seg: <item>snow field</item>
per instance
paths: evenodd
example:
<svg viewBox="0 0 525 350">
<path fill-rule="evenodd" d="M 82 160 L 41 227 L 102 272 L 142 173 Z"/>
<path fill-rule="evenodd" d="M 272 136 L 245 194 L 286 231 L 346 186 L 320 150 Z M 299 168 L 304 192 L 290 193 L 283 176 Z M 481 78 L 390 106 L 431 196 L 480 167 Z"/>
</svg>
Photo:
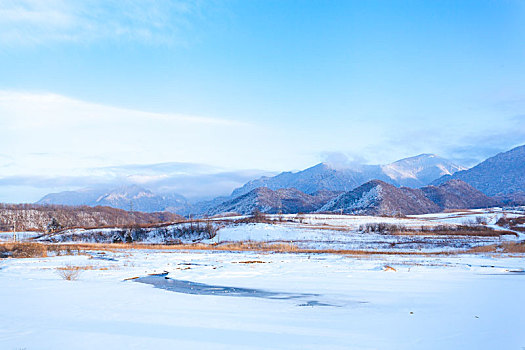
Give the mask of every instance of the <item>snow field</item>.
<svg viewBox="0 0 525 350">
<path fill-rule="evenodd" d="M 483 256 L 441 256 L 437 257 L 371 256 L 358 258 L 323 254 L 277 254 L 132 250 L 101 254 L 92 251 L 90 256 L 63 256 L 39 259 L 8 259 L 0 261 L 0 300 L 4 301 L 0 318 L 0 345 L 6 349 L 91 349 L 95 348 L 134 349 L 210 348 L 215 349 L 430 349 L 456 348 L 469 349 L 520 348 L 525 345 L 523 312 L 525 307 L 519 302 L 525 283 L 522 273 L 525 267 L 524 259 L 518 258 Z M 124 279 L 167 270 L 172 278 L 218 285 L 263 289 L 270 291 L 318 294 L 317 300 L 334 306 L 304 306 L 304 300 L 271 300 L 256 298 L 180 294 Z M 93 267 L 82 272 L 76 281 L 63 281 L 55 270 L 67 264 Z M 385 270 L 386 265 L 396 270 Z"/>
</svg>

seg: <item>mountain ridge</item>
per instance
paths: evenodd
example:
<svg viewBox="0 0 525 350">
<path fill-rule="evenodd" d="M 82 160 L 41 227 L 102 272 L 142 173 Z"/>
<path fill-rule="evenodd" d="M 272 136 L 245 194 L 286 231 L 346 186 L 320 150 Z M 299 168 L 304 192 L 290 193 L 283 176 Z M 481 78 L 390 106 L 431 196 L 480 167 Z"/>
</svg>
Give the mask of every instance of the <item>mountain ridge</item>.
<svg viewBox="0 0 525 350">
<path fill-rule="evenodd" d="M 457 179 L 465 182 L 487 195 L 492 196 L 498 196 L 502 198 L 510 197 L 514 194 L 519 193 L 525 193 L 525 145 L 522 145 L 505 152 L 501 152 L 494 156 L 489 158 L 475 166 L 469 169 L 457 172 L 451 175 L 446 175 L 435 180 L 432 184 L 437 185 L 441 184 L 451 179 Z"/>
<path fill-rule="evenodd" d="M 446 209 L 468 209 L 488 207 L 499 204 L 496 200 L 487 196 L 461 180 L 452 180 L 438 186 L 427 186 L 420 189 L 416 189 L 405 187 L 397 187 L 379 180 L 372 180 L 351 191 L 346 192 L 335 198 L 316 211 L 321 212 L 340 212 L 348 214 L 371 215 L 385 215 L 390 216 L 423 214 L 440 212 Z"/>
<path fill-rule="evenodd" d="M 293 187 L 310 194 L 320 190 L 341 191 L 349 191 L 371 180 L 376 179 L 398 186 L 419 187 L 427 185 L 441 176 L 454 173 L 465 168 L 433 154 L 422 154 L 402 159 L 386 165 L 357 165 L 346 167 L 335 167 L 327 163 L 320 163 L 309 168 L 296 172 L 284 172 L 272 177 L 263 177 L 250 181 L 243 186 L 234 190 L 231 196 L 235 197 L 245 194 L 258 187 L 266 187 L 274 190 Z"/>
</svg>

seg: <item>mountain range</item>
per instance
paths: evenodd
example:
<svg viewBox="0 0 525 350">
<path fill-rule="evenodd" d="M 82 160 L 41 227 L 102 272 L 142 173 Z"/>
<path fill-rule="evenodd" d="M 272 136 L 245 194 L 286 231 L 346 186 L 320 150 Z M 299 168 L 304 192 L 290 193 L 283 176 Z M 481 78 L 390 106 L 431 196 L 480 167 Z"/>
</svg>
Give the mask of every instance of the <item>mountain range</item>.
<svg viewBox="0 0 525 350">
<path fill-rule="evenodd" d="M 475 189 L 461 180 L 451 180 L 438 186 L 427 186 L 417 189 L 406 187 L 398 187 L 380 180 L 372 180 L 352 190 L 345 192 L 325 191 L 319 191 L 311 195 L 293 188 L 272 190 L 265 187 L 258 187 L 248 193 L 222 203 L 210 209 L 206 214 L 211 215 L 230 213 L 246 215 L 250 214 L 256 210 L 265 213 L 289 213 L 312 212 L 394 216 L 401 215 L 422 214 L 438 212 L 448 209 L 481 208 L 495 206 L 498 202 Z"/>
<path fill-rule="evenodd" d="M 281 212 L 285 213 L 323 211 L 335 211 L 371 213 L 390 215 L 439 211 L 446 209 L 492 206 L 503 203 L 514 204 L 525 204 L 525 146 L 521 146 L 490 158 L 470 169 L 465 168 L 433 154 L 423 154 L 384 165 L 363 165 L 335 166 L 328 163 L 322 163 L 298 172 L 284 172 L 272 177 L 264 176 L 250 181 L 233 191 L 231 195 L 219 197 L 212 200 L 191 203 L 182 196 L 174 193 L 156 193 L 136 185 L 113 188 L 100 188 L 63 192 L 46 195 L 38 203 L 45 204 L 88 205 L 93 206 L 100 205 L 151 212 L 156 211 L 169 211 L 184 215 L 212 215 L 227 212 L 249 213 L 255 209 L 271 213 Z"/>
<path fill-rule="evenodd" d="M 505 202 L 519 204 L 525 204 L 525 145 L 514 148 L 509 151 L 500 153 L 467 170 L 459 171 L 453 174 L 444 176 L 434 181 L 433 184 L 440 184 L 452 179 L 458 179 L 464 181 L 487 195 L 496 197 Z"/>
<path fill-rule="evenodd" d="M 427 185 L 431 182 L 443 176 L 452 174 L 465 168 L 455 164 L 445 159 L 432 154 L 422 154 L 417 156 L 403 159 L 387 165 L 354 165 L 350 167 L 336 167 L 327 163 L 321 163 L 307 169 L 297 172 L 284 172 L 272 177 L 263 177 L 249 182 L 232 192 L 232 198 L 245 194 L 258 187 L 264 187 L 274 190 L 282 188 L 295 188 L 303 192 L 311 194 L 321 190 L 336 191 L 349 191 L 366 182 L 375 179 L 381 180 L 398 186 L 419 187 Z"/>
<path fill-rule="evenodd" d="M 38 201 L 37 204 L 59 204 L 77 206 L 83 205 L 92 206 L 107 206 L 120 209 L 147 212 L 159 212 L 166 211 L 185 214 L 187 212 L 189 205 L 188 201 L 182 196 L 174 193 L 162 194 L 158 194 L 136 185 L 128 185 L 115 188 L 88 188 L 75 191 L 70 191 L 48 194 Z"/>
</svg>

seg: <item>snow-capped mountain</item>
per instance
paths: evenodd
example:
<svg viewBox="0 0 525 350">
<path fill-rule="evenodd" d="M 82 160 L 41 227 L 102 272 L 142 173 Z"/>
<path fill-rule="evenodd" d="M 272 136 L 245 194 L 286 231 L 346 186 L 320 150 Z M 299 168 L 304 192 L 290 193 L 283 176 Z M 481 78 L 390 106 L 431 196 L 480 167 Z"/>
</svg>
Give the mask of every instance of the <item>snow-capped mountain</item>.
<svg viewBox="0 0 525 350">
<path fill-rule="evenodd" d="M 373 179 L 377 179 L 397 186 L 418 187 L 424 186 L 444 175 L 452 174 L 464 168 L 445 159 L 432 154 L 422 154 L 417 156 L 403 159 L 387 165 L 362 165 L 346 168 L 334 167 L 325 162 L 298 172 L 284 172 L 273 177 L 263 177 L 249 182 L 232 192 L 232 197 L 236 197 L 247 193 L 258 187 L 266 187 L 273 190 L 284 188 L 295 188 L 303 192 L 311 194 L 319 190 L 338 191 L 349 191 Z"/>
<path fill-rule="evenodd" d="M 149 190 L 136 185 L 129 185 L 115 188 L 105 189 L 83 189 L 76 191 L 69 191 L 49 194 L 45 196 L 36 203 L 41 204 L 51 204 L 101 206 L 106 206 L 128 210 L 148 212 L 170 211 L 171 212 L 186 212 L 189 205 L 187 201 L 183 196 L 176 194 L 156 194 Z"/>
<path fill-rule="evenodd" d="M 334 191 L 348 191 L 369 180 L 371 176 L 375 178 L 383 177 L 378 166 L 365 166 L 360 169 L 346 169 L 336 168 L 327 163 L 321 163 L 314 166 L 298 172 L 284 172 L 272 177 L 263 177 L 249 182 L 232 192 L 232 197 L 237 197 L 247 193 L 256 188 L 265 187 L 274 190 L 285 188 L 295 188 L 303 192 L 311 194 L 317 191 L 323 190 Z"/>
<path fill-rule="evenodd" d="M 442 176 L 454 174 L 458 171 L 465 170 L 466 168 L 455 164 L 443 158 L 433 154 L 422 154 L 417 156 L 407 158 L 385 165 L 381 166 L 382 172 L 391 179 L 394 183 L 398 185 L 416 188 L 429 184 L 436 179 Z"/>
<path fill-rule="evenodd" d="M 517 196 L 525 194 L 525 144 L 506 152 L 500 153 L 484 161 L 470 169 L 461 171 L 449 176 L 445 176 L 436 180 L 433 184 L 439 184 L 447 181 L 451 179 L 458 179 L 464 181 L 487 195 L 492 196 L 496 195 L 501 198 L 512 198 L 512 196 Z"/>
</svg>

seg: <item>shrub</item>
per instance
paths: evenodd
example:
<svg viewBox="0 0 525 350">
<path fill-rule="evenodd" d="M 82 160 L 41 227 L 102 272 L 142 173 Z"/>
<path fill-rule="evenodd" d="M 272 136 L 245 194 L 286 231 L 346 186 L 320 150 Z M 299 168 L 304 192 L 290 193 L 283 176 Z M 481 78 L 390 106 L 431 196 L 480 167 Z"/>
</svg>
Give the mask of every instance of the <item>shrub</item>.
<svg viewBox="0 0 525 350">
<path fill-rule="evenodd" d="M 260 211 L 256 208 L 249 217 L 242 219 L 236 220 L 235 223 L 273 223 L 274 221 L 269 218 L 266 214 Z"/>
<path fill-rule="evenodd" d="M 485 225 L 487 224 L 487 220 L 486 218 L 481 216 L 477 216 L 475 222 L 476 220 L 476 224 L 481 225 Z"/>
<path fill-rule="evenodd" d="M 57 272 L 62 279 L 70 281 L 75 280 L 77 280 L 83 268 L 79 266 L 73 266 L 69 264 L 68 264 L 63 267 L 57 268 Z"/>
<path fill-rule="evenodd" d="M 296 220 L 300 223 L 303 223 L 305 219 L 305 214 L 300 212 L 296 214 L 295 219 Z"/>
<path fill-rule="evenodd" d="M 403 225 L 399 225 L 383 223 L 367 223 L 360 226 L 358 231 L 365 233 L 370 233 L 389 234 L 393 234 L 407 231 L 407 227 Z"/>
</svg>

